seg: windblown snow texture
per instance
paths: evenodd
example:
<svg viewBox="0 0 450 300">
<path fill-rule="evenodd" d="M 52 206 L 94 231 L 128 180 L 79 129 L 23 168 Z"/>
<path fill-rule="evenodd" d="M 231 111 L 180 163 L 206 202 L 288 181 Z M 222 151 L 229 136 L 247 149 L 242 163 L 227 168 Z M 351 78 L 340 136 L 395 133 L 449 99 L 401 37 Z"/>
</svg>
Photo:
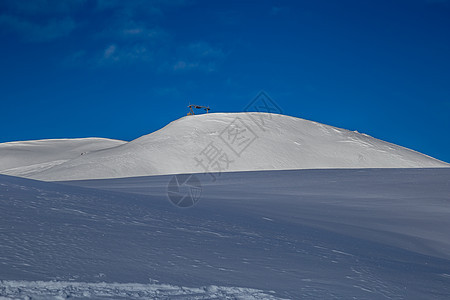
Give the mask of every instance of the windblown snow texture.
<svg viewBox="0 0 450 300">
<path fill-rule="evenodd" d="M 198 175 L 203 187 L 201 200 L 189 209 L 179 209 L 168 201 L 166 193 L 171 176 L 161 176 L 68 182 L 63 184 L 48 183 L 0 175 L 0 280 L 0 296 L 23 297 L 134 298 L 138 295 L 161 298 L 177 297 L 191 299 L 215 298 L 244 299 L 277 297 L 292 299 L 312 298 L 319 299 L 341 298 L 380 299 L 448 299 L 450 294 L 450 168 L 433 169 L 304 170 L 249 172 L 220 174 L 214 182 L 209 175 Z"/>
<path fill-rule="evenodd" d="M 114 147 L 126 143 L 123 141 L 101 138 L 80 138 L 78 139 L 53 139 L 29 141 L 23 141 L 0 143 L 0 173 L 5 174 L 15 175 L 19 174 L 24 177 L 29 177 L 37 173 L 63 163 L 67 161 L 97 150 Z"/>
</svg>

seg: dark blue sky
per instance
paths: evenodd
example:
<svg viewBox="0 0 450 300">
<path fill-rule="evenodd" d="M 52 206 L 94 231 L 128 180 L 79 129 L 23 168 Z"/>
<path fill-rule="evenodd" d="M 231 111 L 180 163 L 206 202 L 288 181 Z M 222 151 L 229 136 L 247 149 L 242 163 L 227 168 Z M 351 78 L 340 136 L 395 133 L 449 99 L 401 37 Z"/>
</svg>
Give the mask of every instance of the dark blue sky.
<svg viewBox="0 0 450 300">
<path fill-rule="evenodd" d="M 213 112 L 241 112 L 260 90 L 265 90 L 286 114 L 369 134 L 375 137 L 417 150 L 450 163 L 450 0 L 287 1 L 166 1 L 40 0 L 32 1 L 0 0 L 0 142 L 30 139 L 96 136 L 130 140 L 151 132 L 186 114 L 188 102 L 211 105 Z"/>
</svg>

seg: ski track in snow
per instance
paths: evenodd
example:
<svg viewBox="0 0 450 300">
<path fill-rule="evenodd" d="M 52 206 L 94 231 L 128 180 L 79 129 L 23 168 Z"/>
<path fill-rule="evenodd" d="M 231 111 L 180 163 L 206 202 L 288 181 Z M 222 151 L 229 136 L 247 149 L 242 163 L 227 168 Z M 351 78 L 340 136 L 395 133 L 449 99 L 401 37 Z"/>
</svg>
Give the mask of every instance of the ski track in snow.
<svg viewBox="0 0 450 300">
<path fill-rule="evenodd" d="M 253 289 L 234 287 L 229 287 L 211 286 L 196 288 L 175 286 L 164 284 L 111 283 L 107 283 L 103 282 L 99 283 L 73 282 L 61 281 L 0 281 L 0 299 L 65 299 L 69 298 L 74 299 L 178 299 L 194 300 L 201 299 L 232 299 L 253 300 L 266 299 L 270 300 L 283 299 L 261 291 Z"/>
</svg>

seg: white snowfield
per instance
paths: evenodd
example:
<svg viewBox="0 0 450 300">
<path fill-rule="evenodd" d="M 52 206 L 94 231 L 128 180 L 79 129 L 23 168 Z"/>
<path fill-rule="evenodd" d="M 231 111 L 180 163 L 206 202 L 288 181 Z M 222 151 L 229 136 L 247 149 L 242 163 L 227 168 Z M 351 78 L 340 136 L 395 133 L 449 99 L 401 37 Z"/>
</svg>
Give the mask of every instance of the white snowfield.
<svg viewBox="0 0 450 300">
<path fill-rule="evenodd" d="M 0 299 L 161 299 L 272 299 L 276 297 L 291 299 L 450 299 L 450 168 L 410 169 L 295 170 L 222 173 L 215 182 L 206 174 L 105 179 L 53 183 L 0 175 Z M 202 184 L 201 200 L 194 206 L 184 210 L 174 205 L 168 199 L 168 186 L 174 176 L 180 182 L 195 176 Z M 189 196 L 188 184 L 179 190 Z"/>
<path fill-rule="evenodd" d="M 126 142 L 117 140 L 102 138 L 78 138 L 76 139 L 51 139 L 28 141 L 23 141 L 0 143 L 0 173 L 5 174 L 19 174 L 24 177 L 29 177 L 33 174 L 63 163 L 70 160 L 90 152 L 113 147 L 126 143 Z"/>
<path fill-rule="evenodd" d="M 160 130 L 127 143 L 115 145 L 105 149 L 91 152 L 68 159 L 55 158 L 53 162 L 0 171 L 4 174 L 47 181 L 53 181 L 126 177 L 188 173 L 270 170 L 305 169 L 347 168 L 406 168 L 449 167 L 449 164 L 409 149 L 376 139 L 367 135 L 290 116 L 264 113 L 212 113 L 185 117 L 172 122 Z M 55 148 L 49 149 L 54 153 L 63 151 L 55 143 Z M 32 150 L 29 155 L 34 155 Z"/>
</svg>

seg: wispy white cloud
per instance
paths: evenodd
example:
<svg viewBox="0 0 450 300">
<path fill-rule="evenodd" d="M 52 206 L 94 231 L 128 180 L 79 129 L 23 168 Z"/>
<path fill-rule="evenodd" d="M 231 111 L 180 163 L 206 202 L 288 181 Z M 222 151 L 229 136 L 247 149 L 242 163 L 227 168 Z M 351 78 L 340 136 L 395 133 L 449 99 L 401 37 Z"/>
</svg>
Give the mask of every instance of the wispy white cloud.
<svg viewBox="0 0 450 300">
<path fill-rule="evenodd" d="M 212 72 L 216 70 L 226 55 L 223 50 L 217 47 L 213 47 L 211 44 L 203 41 L 192 43 L 184 47 L 180 47 L 178 50 L 178 58 L 175 62 L 172 67 L 173 71 L 187 71 L 194 70 L 208 72 Z"/>
<path fill-rule="evenodd" d="M 100 56 L 96 58 L 93 62 L 95 66 L 104 66 L 118 64 L 127 64 L 139 62 L 141 63 L 146 62 L 151 62 L 153 55 L 152 51 L 143 45 L 121 46 L 111 44 L 106 47 L 103 51 Z"/>
<path fill-rule="evenodd" d="M 15 34 L 24 42 L 38 42 L 47 41 L 69 35 L 77 26 L 72 15 L 86 3 L 86 0 L 67 0 L 63 1 L 57 0 L 23 0 L 19 1 L 13 0 L 4 0 L 0 2 L 0 10 L 2 13 L 0 16 L 0 28 L 1 32 L 7 32 Z"/>
<path fill-rule="evenodd" d="M 116 24 L 96 35 L 95 39 L 104 43 L 105 48 L 100 50 L 101 55 L 98 50 L 93 50 L 92 56 L 96 58 L 98 65 L 102 66 L 114 64 L 137 63 L 137 62 L 146 63 L 150 62 L 158 51 L 169 42 L 170 38 L 166 32 L 160 28 L 156 27 L 152 28 L 144 24 L 139 24 L 130 21 L 125 24 Z"/>
<path fill-rule="evenodd" d="M 95 9 L 99 11 L 111 11 L 120 12 L 120 15 L 124 16 L 133 17 L 138 13 L 146 15 L 163 15 L 162 7 L 170 5 L 173 1 L 166 1 L 144 0 L 97 0 L 95 4 Z M 183 3 L 180 3 L 181 6 Z"/>
<path fill-rule="evenodd" d="M 211 46 L 209 43 L 203 41 L 199 42 L 192 43 L 188 45 L 187 50 L 194 56 L 198 58 L 205 58 L 209 59 L 214 58 L 222 58 L 226 55 L 225 54 L 222 49 Z"/>
<path fill-rule="evenodd" d="M 285 7 L 278 6 L 274 6 L 272 7 L 271 8 L 270 14 L 271 13 L 273 15 L 277 15 L 281 13 L 281 12 L 285 10 Z"/>
<path fill-rule="evenodd" d="M 90 49 L 91 61 L 97 61 L 98 66 L 117 64 L 148 63 L 153 60 L 156 54 L 163 50 L 168 53 L 171 49 L 164 49 L 171 46 L 172 39 L 169 33 L 162 28 L 158 26 L 157 21 L 162 15 L 162 11 L 160 7 L 167 6 L 167 3 L 163 1 L 142 1 L 138 0 L 128 1 L 103 1 L 99 0 L 96 4 L 96 10 L 102 11 L 104 18 L 104 26 L 99 28 L 91 37 L 97 43 L 103 43 L 103 49 Z M 111 54 L 112 49 L 116 50 Z M 110 48 L 113 44 L 114 48 Z"/>
<path fill-rule="evenodd" d="M 105 59 L 109 59 L 114 56 L 115 53 L 117 49 L 117 46 L 115 45 L 109 45 L 104 51 L 103 58 Z"/>
<path fill-rule="evenodd" d="M 181 46 L 175 41 L 168 42 L 167 40 L 156 39 L 156 41 L 138 39 L 131 42 L 125 41 L 122 39 L 116 39 L 115 42 L 107 44 L 100 52 L 94 55 L 94 65 L 103 66 L 118 64 L 122 65 L 125 64 L 141 63 L 149 64 L 156 70 L 160 72 L 186 72 L 190 71 L 211 72 L 216 71 L 226 57 L 226 55 L 222 49 L 215 47 L 204 41 Z M 132 34 L 140 34 L 140 32 Z"/>
<path fill-rule="evenodd" d="M 199 63 L 197 62 L 189 62 L 191 63 L 181 60 L 179 61 L 177 61 L 173 66 L 173 70 L 176 71 L 183 70 L 187 70 L 198 69 L 199 67 Z"/>
<path fill-rule="evenodd" d="M 94 35 L 98 38 L 107 39 L 112 39 L 132 41 L 146 41 L 151 42 L 159 39 L 168 38 L 168 33 L 161 28 L 155 25 L 151 25 L 141 22 L 139 23 L 132 20 L 128 20 L 121 22 L 116 21 L 115 23 L 109 25 L 109 27 L 104 29 L 96 34 Z"/>
<path fill-rule="evenodd" d="M 0 16 L 0 33 L 5 31 L 16 34 L 25 42 L 39 42 L 52 40 L 67 36 L 73 39 L 72 44 L 79 46 L 66 56 L 62 64 L 69 66 L 103 67 L 107 66 L 144 64 L 160 72 L 185 72 L 190 71 L 213 72 L 219 67 L 227 55 L 221 48 L 206 41 L 186 42 L 181 42 L 167 30 L 161 26 L 164 16 L 175 7 L 181 7 L 189 4 L 191 0 L 177 0 L 173 1 L 153 0 L 29 0 L 18 1 L 13 0 L 0 0 L 0 7 L 5 13 Z M 77 29 L 77 34 L 71 35 Z M 76 43 L 78 38 L 80 42 Z"/>
<path fill-rule="evenodd" d="M 272 6 L 270 10 L 270 14 L 274 16 L 276 16 L 282 14 L 284 12 L 288 11 L 289 9 L 289 8 L 285 6 L 281 6 L 275 5 L 276 6 Z"/>
</svg>

